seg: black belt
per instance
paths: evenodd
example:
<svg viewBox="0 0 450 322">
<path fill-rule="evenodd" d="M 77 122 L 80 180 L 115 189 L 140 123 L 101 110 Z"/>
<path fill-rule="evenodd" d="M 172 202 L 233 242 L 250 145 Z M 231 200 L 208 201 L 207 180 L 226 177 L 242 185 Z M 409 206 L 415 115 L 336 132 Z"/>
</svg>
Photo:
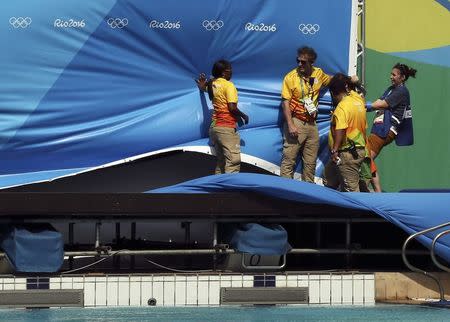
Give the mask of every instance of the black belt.
<svg viewBox="0 0 450 322">
<path fill-rule="evenodd" d="M 348 152 L 352 150 L 351 148 L 347 148 L 343 149 L 339 149 L 338 152 Z M 355 147 L 355 149 L 365 149 L 365 147 Z"/>
</svg>

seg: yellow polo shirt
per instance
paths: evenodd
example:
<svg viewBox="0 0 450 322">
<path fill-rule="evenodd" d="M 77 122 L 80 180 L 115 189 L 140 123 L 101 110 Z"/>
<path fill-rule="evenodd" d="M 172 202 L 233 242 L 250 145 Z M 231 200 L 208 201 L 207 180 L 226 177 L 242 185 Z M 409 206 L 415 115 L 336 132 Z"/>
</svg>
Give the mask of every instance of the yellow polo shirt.
<svg viewBox="0 0 450 322">
<path fill-rule="evenodd" d="M 343 149 L 350 147 L 348 140 L 352 140 L 355 144 L 356 147 L 366 147 L 366 132 L 367 126 L 365 102 L 363 98 L 357 93 L 351 90 L 350 94 L 343 98 L 334 111 L 331 120 L 331 126 L 329 134 L 329 147 L 332 148 L 334 143 L 332 133 L 333 129 L 340 130 L 346 129 L 345 136 L 340 148 Z"/>
<path fill-rule="evenodd" d="M 223 78 L 219 78 L 213 81 L 213 89 L 214 97 L 212 102 L 214 109 L 212 119 L 211 127 L 217 126 L 226 127 L 236 128 L 236 119 L 233 114 L 231 114 L 228 107 L 228 103 L 238 103 L 238 97 L 237 90 L 233 83 Z"/>
<path fill-rule="evenodd" d="M 302 120 L 310 121 L 311 119 L 308 113 L 304 107 L 303 99 L 309 96 L 317 107 L 319 93 L 322 86 L 327 86 L 332 78 L 320 68 L 314 66 L 310 78 L 304 78 L 300 76 L 296 68 L 289 72 L 284 78 L 283 82 L 281 95 L 283 99 L 288 100 L 290 105 L 293 116 Z M 311 87 L 310 80 L 312 79 L 312 85 Z"/>
</svg>

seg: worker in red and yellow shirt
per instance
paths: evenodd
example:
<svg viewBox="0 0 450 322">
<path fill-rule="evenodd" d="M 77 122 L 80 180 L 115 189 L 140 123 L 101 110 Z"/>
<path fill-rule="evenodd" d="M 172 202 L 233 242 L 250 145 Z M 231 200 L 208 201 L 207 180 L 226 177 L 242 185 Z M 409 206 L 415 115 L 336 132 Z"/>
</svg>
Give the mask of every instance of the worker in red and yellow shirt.
<svg viewBox="0 0 450 322">
<path fill-rule="evenodd" d="M 240 138 L 239 134 L 236 130 L 236 124 L 241 118 L 244 124 L 248 124 L 249 119 L 247 115 L 239 110 L 237 106 L 238 96 L 236 88 L 230 80 L 232 75 L 232 67 L 229 61 L 224 60 L 220 60 L 214 63 L 212 70 L 213 79 L 208 81 L 205 74 L 201 74 L 196 81 L 199 88 L 203 91 L 207 91 L 212 102 L 214 110 L 212 117 L 212 121 L 209 132 L 210 139 L 215 148 L 217 162 L 215 170 L 215 174 L 228 173 L 235 173 L 240 171 Z"/>
<path fill-rule="evenodd" d="M 366 141 L 367 141 L 366 134 L 367 124 L 365 102 L 364 98 L 354 91 L 350 89 L 351 85 L 351 81 L 350 77 L 340 74 L 336 74 L 331 81 L 329 86 L 333 101 L 336 107 L 332 115 L 329 136 L 329 145 L 331 153 L 331 159 L 326 165 L 324 171 L 324 185 L 336 189 L 340 189 L 343 191 L 360 191 L 360 172 L 361 166 L 365 158 L 370 156 Z"/>
<path fill-rule="evenodd" d="M 301 153 L 303 167 L 301 180 L 314 183 L 316 160 L 319 148 L 319 136 L 316 122 L 318 99 L 320 88 L 329 84 L 331 77 L 322 71 L 322 69 L 312 66 L 317 57 L 316 51 L 309 47 L 303 47 L 298 49 L 297 54 L 297 59 L 298 67 L 288 73 L 283 80 L 282 91 L 282 105 L 285 122 L 283 132 L 283 153 L 280 170 L 280 176 L 289 178 L 293 178 L 296 163 L 299 153 Z"/>
</svg>

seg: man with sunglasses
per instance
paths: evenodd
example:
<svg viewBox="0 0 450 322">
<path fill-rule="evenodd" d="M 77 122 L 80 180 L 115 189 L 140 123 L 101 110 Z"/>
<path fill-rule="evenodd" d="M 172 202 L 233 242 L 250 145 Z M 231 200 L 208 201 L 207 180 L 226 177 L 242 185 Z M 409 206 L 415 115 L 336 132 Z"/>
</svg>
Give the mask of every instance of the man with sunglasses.
<svg viewBox="0 0 450 322">
<path fill-rule="evenodd" d="M 303 166 L 302 177 L 303 181 L 314 183 L 316 160 L 319 148 L 319 135 L 316 123 L 318 99 L 320 89 L 324 86 L 328 86 L 332 76 L 328 75 L 321 69 L 312 65 L 318 56 L 312 47 L 300 47 L 297 52 L 297 62 L 298 66 L 287 74 L 283 80 L 282 91 L 282 105 L 285 122 L 283 132 L 284 143 L 282 160 L 280 170 L 280 176 L 289 178 L 293 178 L 297 157 L 301 153 Z"/>
</svg>

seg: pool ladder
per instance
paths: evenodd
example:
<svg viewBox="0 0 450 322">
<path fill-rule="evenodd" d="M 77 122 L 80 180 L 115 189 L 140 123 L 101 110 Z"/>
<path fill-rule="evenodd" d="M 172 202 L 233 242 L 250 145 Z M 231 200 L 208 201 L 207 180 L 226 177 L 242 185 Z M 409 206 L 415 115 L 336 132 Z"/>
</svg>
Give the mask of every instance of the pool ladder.
<svg viewBox="0 0 450 322">
<path fill-rule="evenodd" d="M 416 237 L 445 227 L 450 225 L 450 221 L 421 231 L 414 234 L 408 237 L 404 243 L 402 249 L 402 257 L 405 264 L 410 270 L 421 273 L 433 279 L 437 284 L 439 289 L 440 297 L 440 302 L 448 302 L 444 296 L 444 290 L 438 278 L 434 275 L 430 273 L 420 269 L 412 265 L 408 260 L 406 256 L 406 248 L 408 243 Z M 437 240 L 443 236 L 450 233 L 450 228 L 437 234 L 432 241 L 430 253 L 433 263 L 440 269 L 450 273 L 450 268 L 441 264 L 437 259 L 435 255 L 435 248 Z"/>
</svg>

